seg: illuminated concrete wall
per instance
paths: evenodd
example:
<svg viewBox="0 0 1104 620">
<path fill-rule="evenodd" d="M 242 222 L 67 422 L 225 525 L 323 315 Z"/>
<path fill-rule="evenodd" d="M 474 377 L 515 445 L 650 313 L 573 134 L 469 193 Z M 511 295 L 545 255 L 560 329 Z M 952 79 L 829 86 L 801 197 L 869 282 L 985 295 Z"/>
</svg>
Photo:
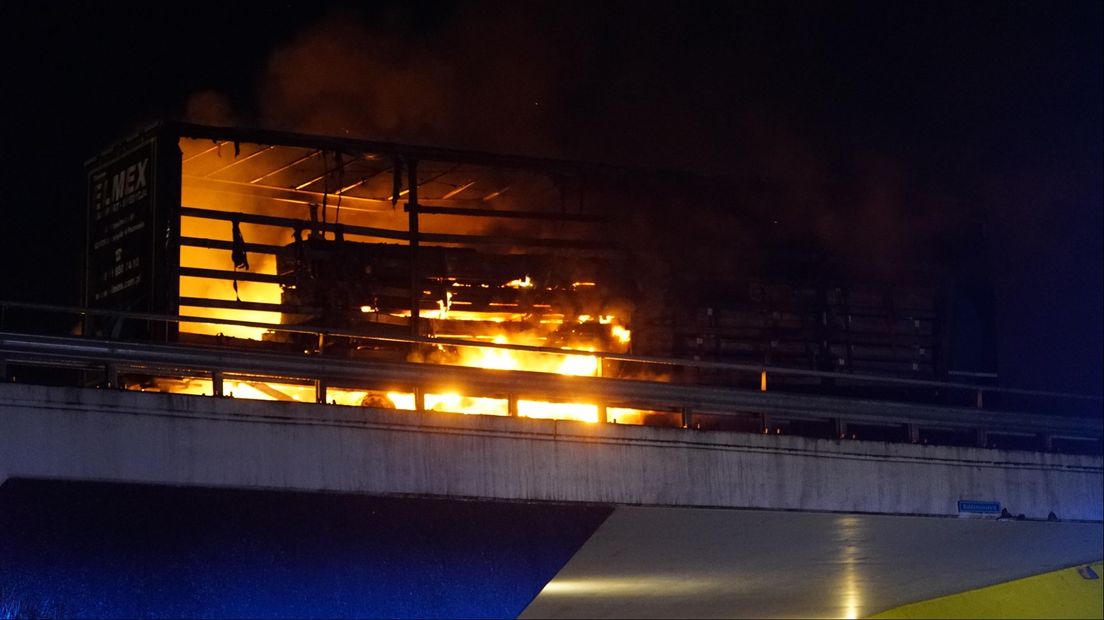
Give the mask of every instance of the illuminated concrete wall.
<svg viewBox="0 0 1104 620">
<path fill-rule="evenodd" d="M 637 505 L 730 507 L 902 514 L 956 515 L 959 500 L 999 501 L 1013 513 L 1043 519 L 1053 510 L 1061 519 L 1102 520 L 1102 461 L 1100 457 L 800 438 L 447 414 L 415 414 L 347 407 L 7 384 L 0 386 L 0 480 L 18 477 L 229 487 Z"/>
</svg>

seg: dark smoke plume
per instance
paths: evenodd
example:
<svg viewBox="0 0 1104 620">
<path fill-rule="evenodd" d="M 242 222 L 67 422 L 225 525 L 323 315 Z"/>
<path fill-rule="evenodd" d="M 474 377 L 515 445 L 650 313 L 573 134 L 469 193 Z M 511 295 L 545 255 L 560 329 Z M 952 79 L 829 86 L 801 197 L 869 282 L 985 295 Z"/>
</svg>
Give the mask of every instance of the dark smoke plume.
<svg viewBox="0 0 1104 620">
<path fill-rule="evenodd" d="M 864 145 L 829 146 L 841 137 L 782 110 L 756 91 L 763 78 L 750 47 L 765 44 L 759 32 L 737 33 L 729 75 L 702 75 L 695 65 L 708 62 L 716 50 L 701 42 L 684 51 L 671 47 L 661 25 L 687 19 L 677 10 L 645 10 L 641 33 L 625 30 L 633 15 L 611 10 L 586 16 L 554 2 L 535 10 L 520 3 L 466 3 L 432 26 L 414 27 L 402 11 L 371 19 L 357 11 L 340 10 L 309 26 L 272 54 L 258 82 L 255 125 L 278 129 L 674 169 L 723 180 L 722 189 L 696 195 L 700 199 L 670 200 L 648 212 L 625 210 L 625 240 L 658 251 L 671 252 L 706 280 L 713 273 L 755 273 L 765 260 L 762 229 L 781 232 L 776 243 L 833 257 L 854 276 L 893 281 L 899 264 L 941 260 L 940 240 L 978 216 L 977 208 L 946 197 L 913 177 L 906 156 Z M 187 109 L 192 119 L 219 123 L 237 118 L 223 97 L 209 92 L 194 96 Z M 690 186 L 672 190 L 686 198 L 696 194 Z M 610 28 L 618 33 L 607 42 Z"/>
</svg>

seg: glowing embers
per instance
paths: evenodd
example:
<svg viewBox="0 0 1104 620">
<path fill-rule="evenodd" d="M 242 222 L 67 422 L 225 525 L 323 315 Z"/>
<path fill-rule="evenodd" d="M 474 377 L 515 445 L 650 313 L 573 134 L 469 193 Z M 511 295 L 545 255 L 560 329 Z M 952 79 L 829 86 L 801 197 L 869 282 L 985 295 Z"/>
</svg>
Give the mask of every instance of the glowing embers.
<svg viewBox="0 0 1104 620">
<path fill-rule="evenodd" d="M 434 323 L 435 337 L 448 339 L 490 342 L 492 346 L 438 345 L 434 351 L 413 355 L 410 361 L 474 367 L 499 370 L 516 370 L 582 376 L 601 376 L 600 356 L 591 354 L 598 351 L 625 352 L 631 340 L 631 332 L 612 315 L 576 315 L 573 320 L 559 313 L 529 315 L 505 313 L 450 311 L 446 305 L 441 314 L 447 314 L 447 320 L 467 321 L 466 326 L 444 323 Z M 518 350 L 492 345 L 516 345 L 541 348 L 545 351 Z M 428 318 L 438 318 L 431 312 Z"/>
<path fill-rule="evenodd" d="M 505 323 L 522 323 L 528 315 L 516 312 L 486 312 L 455 310 L 450 309 L 446 310 L 447 320 L 454 321 Z M 439 309 L 423 311 L 420 315 L 422 319 L 439 319 Z M 401 310 L 388 313 L 392 316 L 400 318 L 408 318 L 412 315 L 409 310 Z M 562 320 L 550 319 L 551 323 L 560 324 Z M 563 315 L 547 315 L 554 317 Z M 438 301 L 439 307 L 442 302 Z"/>
<path fill-rule="evenodd" d="M 223 381 L 223 393 L 227 398 L 306 403 L 314 403 L 317 396 L 316 388 L 311 384 L 268 381 L 258 378 L 237 377 Z M 423 406 L 425 411 L 470 415 L 510 416 L 508 398 L 466 395 L 454 390 L 425 392 Z M 418 409 L 414 392 L 346 387 L 329 387 L 325 394 L 327 404 L 378 409 L 389 409 L 411 412 Z M 571 420 L 596 424 L 601 417 L 598 404 L 582 402 L 564 402 L 519 398 L 517 402 L 517 416 L 538 419 Z M 155 379 L 144 387 L 132 385 L 130 389 L 181 394 L 209 396 L 214 394 L 212 380 L 201 377 L 165 378 Z M 609 407 L 606 411 L 605 420 L 612 423 L 637 425 L 654 423 L 652 418 L 670 414 L 624 407 Z"/>
<path fill-rule="evenodd" d="M 610 336 L 620 344 L 627 345 L 631 342 L 631 331 L 618 323 L 617 318 L 611 315 L 601 315 L 597 317 L 597 322 L 602 325 L 610 325 Z M 595 319 L 589 315 L 584 314 L 577 317 L 578 323 L 583 324 L 593 322 Z"/>
<path fill-rule="evenodd" d="M 244 379 L 224 380 L 223 391 L 226 397 L 253 400 L 313 403 L 316 395 L 314 386 L 308 385 Z M 457 414 L 503 416 L 509 415 L 508 400 L 504 398 L 477 397 L 464 395 L 454 391 L 425 393 L 424 410 Z M 339 388 L 329 388 L 326 393 L 327 404 L 411 411 L 416 410 L 415 395 L 410 392 Z M 518 415 L 522 417 L 598 422 L 598 407 L 593 404 L 553 402 L 522 399 L 517 401 Z M 158 379 L 153 387 L 145 390 L 208 396 L 214 394 L 211 379 L 201 378 L 180 379 Z M 620 416 L 622 423 L 631 423 L 633 409 L 610 409 L 611 415 Z"/>
<path fill-rule="evenodd" d="M 455 392 L 426 393 L 424 397 L 424 406 L 426 411 L 432 411 L 463 414 L 505 416 L 509 415 L 507 399 L 475 397 L 465 396 Z M 599 416 L 599 408 L 596 404 L 541 401 L 537 400 L 519 399 L 517 403 L 517 413 L 519 417 L 543 419 L 569 420 L 592 423 L 597 423 Z M 407 392 L 388 392 L 386 396 L 395 409 L 412 411 L 416 409 L 415 394 Z M 607 415 L 620 416 L 628 423 L 634 418 L 634 414 L 639 414 L 638 410 L 619 408 L 611 408 Z"/>
<path fill-rule="evenodd" d="M 457 347 L 439 347 L 422 361 L 458 365 L 496 370 L 540 372 L 576 376 L 595 376 L 600 374 L 601 361 L 591 348 L 563 348 L 565 353 L 526 351 L 487 346 L 461 346 Z M 517 399 L 517 415 L 521 417 L 599 422 L 599 406 L 593 403 L 522 399 Z M 470 414 L 509 415 L 508 405 L 505 399 L 476 398 L 450 393 L 425 393 L 424 406 L 426 410 Z M 500 345 L 512 344 L 531 345 L 542 337 L 531 333 L 509 334 L 499 333 L 493 336 L 493 343 Z M 397 409 L 416 410 L 415 396 L 411 393 L 391 392 L 387 396 Z M 610 414 L 628 419 L 643 419 L 641 412 L 631 409 L 611 409 Z"/>
<path fill-rule="evenodd" d="M 517 289 L 524 289 L 533 288 L 534 285 L 529 275 L 523 277 L 525 278 L 515 279 L 510 281 L 505 284 L 506 287 Z"/>
</svg>

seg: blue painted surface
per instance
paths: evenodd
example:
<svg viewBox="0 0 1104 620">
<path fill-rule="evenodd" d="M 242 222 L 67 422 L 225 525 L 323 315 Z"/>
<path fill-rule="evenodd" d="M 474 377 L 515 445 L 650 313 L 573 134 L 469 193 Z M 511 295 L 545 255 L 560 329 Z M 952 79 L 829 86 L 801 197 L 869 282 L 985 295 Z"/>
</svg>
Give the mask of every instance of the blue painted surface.
<svg viewBox="0 0 1104 620">
<path fill-rule="evenodd" d="M 1000 502 L 986 501 L 978 501 L 960 500 L 958 503 L 958 511 L 963 512 L 985 514 L 1000 514 L 1001 510 L 1001 506 Z"/>
<path fill-rule="evenodd" d="M 8 481 L 0 489 L 0 616 L 20 604 L 75 617 L 515 617 L 610 514 L 608 507 L 522 504 L 151 487 L 83 483 Z"/>
</svg>

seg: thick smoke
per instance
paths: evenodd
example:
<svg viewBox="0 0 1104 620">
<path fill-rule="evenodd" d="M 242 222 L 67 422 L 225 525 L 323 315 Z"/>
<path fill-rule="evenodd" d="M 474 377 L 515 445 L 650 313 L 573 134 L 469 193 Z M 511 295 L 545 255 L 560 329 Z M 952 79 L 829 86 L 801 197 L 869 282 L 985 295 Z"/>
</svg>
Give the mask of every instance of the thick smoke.
<svg viewBox="0 0 1104 620">
<path fill-rule="evenodd" d="M 211 90 L 205 90 L 192 94 L 188 99 L 185 106 L 185 116 L 189 121 L 201 124 L 221 126 L 232 126 L 238 123 L 238 118 L 234 111 L 233 105 L 229 98 L 218 92 Z"/>
<path fill-rule="evenodd" d="M 703 75 L 695 66 L 712 60 L 713 48 L 699 42 L 686 51 L 648 42 L 670 39 L 653 27 L 668 22 L 656 13 L 644 17 L 653 30 L 617 35 L 624 49 L 603 41 L 610 14 L 581 20 L 574 9 L 551 4 L 538 11 L 516 4 L 473 4 L 457 9 L 431 26 L 416 27 L 403 12 L 370 19 L 357 11 L 338 11 L 307 27 L 271 55 L 257 85 L 254 124 L 277 129 L 665 168 L 722 179 L 721 189 L 702 193 L 692 186 L 665 188 L 670 198 L 597 207 L 615 210 L 626 225 L 617 231 L 629 245 L 679 256 L 680 270 L 703 275 L 754 273 L 764 267 L 766 242 L 831 257 L 851 276 L 893 281 L 900 265 L 941 260 L 940 241 L 977 216 L 977 208 L 948 198 L 916 178 L 905 155 L 854 143 L 775 107 L 767 97 L 755 95 L 755 84 L 763 80 L 754 55 L 733 53 L 731 75 Z M 217 92 L 193 96 L 187 111 L 194 120 L 219 123 L 241 119 Z M 514 226 L 490 232 L 518 233 Z"/>
<path fill-rule="evenodd" d="M 547 102 L 555 84 L 563 79 L 561 60 L 541 45 L 537 18 L 499 7 L 493 21 L 472 8 L 436 29 L 411 36 L 409 25 L 369 24 L 359 15 L 339 12 L 304 30 L 293 41 L 273 53 L 259 87 L 260 124 L 276 128 L 406 142 L 419 142 L 469 148 L 547 153 L 552 146 L 541 105 Z"/>
</svg>

